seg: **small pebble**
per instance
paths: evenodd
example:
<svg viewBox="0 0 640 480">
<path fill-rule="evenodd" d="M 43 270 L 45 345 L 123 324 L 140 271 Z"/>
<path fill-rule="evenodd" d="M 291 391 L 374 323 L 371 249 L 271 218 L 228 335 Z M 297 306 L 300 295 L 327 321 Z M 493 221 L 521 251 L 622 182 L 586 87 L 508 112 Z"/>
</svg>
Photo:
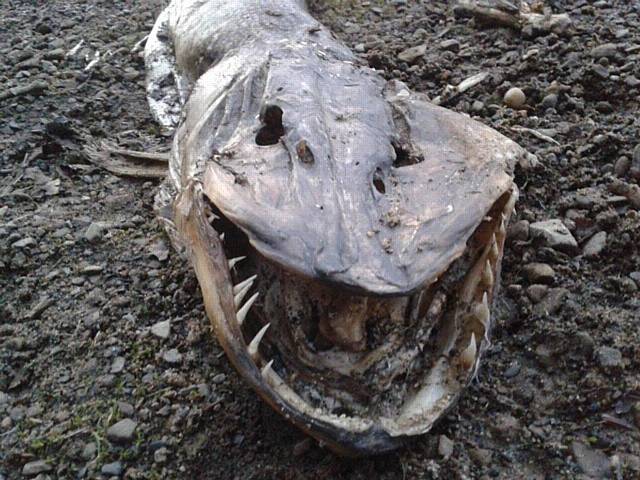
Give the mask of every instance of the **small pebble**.
<svg viewBox="0 0 640 480">
<path fill-rule="evenodd" d="M 504 96 L 504 104 L 513 109 L 519 109 L 525 104 L 526 100 L 526 96 L 520 88 L 515 87 L 508 90 Z"/>
<path fill-rule="evenodd" d="M 438 448 L 438 453 L 446 460 L 452 456 L 454 448 L 454 442 L 445 435 L 440 435 L 439 439 Z"/>
<path fill-rule="evenodd" d="M 640 143 L 635 148 L 633 152 L 632 157 L 630 168 L 630 173 L 632 177 L 637 180 L 640 180 Z"/>
<path fill-rule="evenodd" d="M 129 418 L 124 419 L 109 427 L 106 433 L 108 439 L 116 443 L 125 443 L 130 442 L 133 438 L 137 423 Z"/>
<path fill-rule="evenodd" d="M 427 49 L 426 45 L 421 45 L 412 47 L 401 52 L 398 56 L 398 60 L 408 63 L 413 63 L 425 55 Z"/>
<path fill-rule="evenodd" d="M 598 362 L 601 367 L 606 368 L 616 368 L 622 366 L 622 353 L 617 349 L 610 347 L 605 346 L 598 348 L 597 353 Z"/>
<path fill-rule="evenodd" d="M 606 246 L 607 240 L 607 232 L 598 232 L 592 237 L 588 241 L 583 248 L 583 255 L 588 258 L 597 256 L 603 251 Z"/>
<path fill-rule="evenodd" d="M 527 295 L 530 300 L 534 303 L 539 303 L 545 297 L 548 292 L 549 288 L 547 285 L 535 284 L 529 286 L 526 290 Z"/>
<path fill-rule="evenodd" d="M 177 349 L 171 349 L 166 351 L 162 354 L 162 356 L 163 360 L 167 363 L 172 365 L 176 365 L 182 362 L 182 356 Z"/>
<path fill-rule="evenodd" d="M 113 361 L 111 366 L 110 373 L 115 374 L 122 372 L 124 368 L 125 364 L 125 358 L 123 357 L 115 357 Z"/>
<path fill-rule="evenodd" d="M 123 471 L 123 465 L 119 462 L 112 462 L 114 463 L 109 463 L 102 466 L 101 471 L 103 475 L 119 477 Z"/>
<path fill-rule="evenodd" d="M 169 451 L 166 447 L 161 447 L 154 452 L 154 462 L 158 464 L 164 464 L 166 463 L 168 459 L 168 455 Z"/>
<path fill-rule="evenodd" d="M 555 273 L 553 269 L 550 265 L 543 263 L 530 263 L 524 266 L 523 271 L 527 279 L 530 283 L 547 284 L 553 283 L 555 277 Z"/>
<path fill-rule="evenodd" d="M 541 103 L 542 107 L 546 109 L 551 108 L 555 108 L 558 102 L 558 95 L 553 93 L 547 95 L 542 99 Z"/>
<path fill-rule="evenodd" d="M 97 450 L 97 445 L 93 442 L 89 442 L 84 445 L 81 455 L 83 459 L 88 461 L 94 458 L 96 454 Z"/>
<path fill-rule="evenodd" d="M 519 362 L 514 360 L 515 361 L 512 361 L 508 368 L 505 370 L 504 375 L 507 378 L 512 378 L 518 375 L 521 370 L 521 366 Z"/>
<path fill-rule="evenodd" d="M 617 177 L 624 177 L 628 172 L 631 165 L 631 161 L 627 156 L 622 156 L 618 158 L 614 166 L 614 172 Z"/>
<path fill-rule="evenodd" d="M 23 476 L 34 476 L 43 473 L 49 472 L 53 470 L 53 468 L 50 464 L 43 460 L 32 461 L 27 463 L 23 466 L 22 473 Z"/>
<path fill-rule="evenodd" d="M 157 322 L 151 328 L 151 333 L 155 336 L 162 339 L 167 339 L 170 334 L 170 319 L 165 321 Z"/>
<path fill-rule="evenodd" d="M 85 233 L 85 237 L 88 241 L 93 242 L 100 240 L 103 235 L 103 229 L 101 225 L 94 222 L 90 224 Z"/>
</svg>

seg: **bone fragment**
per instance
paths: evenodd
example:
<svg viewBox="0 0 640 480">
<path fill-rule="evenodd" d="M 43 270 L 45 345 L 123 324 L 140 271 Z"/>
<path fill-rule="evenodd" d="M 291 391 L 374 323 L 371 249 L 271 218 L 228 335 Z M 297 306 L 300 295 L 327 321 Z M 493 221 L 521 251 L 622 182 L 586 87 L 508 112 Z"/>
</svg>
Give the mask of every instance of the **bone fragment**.
<svg viewBox="0 0 640 480">
<path fill-rule="evenodd" d="M 84 39 L 81 39 L 78 43 L 65 54 L 65 58 L 69 58 L 75 56 L 76 54 L 84 44 Z"/>
<path fill-rule="evenodd" d="M 86 72 L 90 71 L 92 69 L 99 63 L 100 59 L 101 56 L 99 51 L 96 51 L 93 58 L 87 65 L 84 70 Z"/>
<path fill-rule="evenodd" d="M 517 9 L 512 5 L 507 6 L 502 0 L 459 0 L 454 9 L 455 14 L 462 17 L 472 17 L 479 22 L 493 26 L 503 26 L 519 30 L 528 27 L 534 32 L 553 32 L 559 34 L 567 32 L 572 24 L 571 18 L 566 14 L 534 13 L 526 2 L 522 2 Z"/>
<path fill-rule="evenodd" d="M 135 44 L 131 51 L 131 53 L 135 53 L 139 51 L 149 38 L 149 35 L 147 35 L 145 36 Z"/>
<path fill-rule="evenodd" d="M 551 137 L 540 132 L 536 130 L 524 127 L 518 126 L 512 126 L 511 129 L 512 131 L 526 133 L 530 134 L 539 139 L 552 144 L 559 146 L 560 144 L 559 142 Z"/>
<path fill-rule="evenodd" d="M 440 105 L 462 93 L 463 93 L 484 81 L 489 76 L 488 72 L 481 72 L 465 79 L 456 86 L 451 85 L 447 85 L 441 95 L 432 100 L 435 105 Z"/>
</svg>

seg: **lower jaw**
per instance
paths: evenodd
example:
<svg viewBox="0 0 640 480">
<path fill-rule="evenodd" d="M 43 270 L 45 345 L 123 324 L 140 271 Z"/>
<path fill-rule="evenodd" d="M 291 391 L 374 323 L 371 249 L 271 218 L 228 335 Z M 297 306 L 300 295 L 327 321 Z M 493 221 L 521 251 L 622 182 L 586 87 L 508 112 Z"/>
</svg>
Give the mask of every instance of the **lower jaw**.
<svg viewBox="0 0 640 480">
<path fill-rule="evenodd" d="M 507 223 L 517 196 L 515 189 L 496 204 L 470 240 L 466 254 L 455 262 L 441 278 L 420 291 L 404 297 L 377 298 L 338 294 L 332 288 L 312 281 L 305 281 L 258 258 L 230 267 L 219 235 L 206 220 L 204 202 L 196 187 L 188 209 L 176 206 L 176 227 L 191 240 L 188 250 L 202 289 L 208 315 L 220 342 L 235 367 L 263 399 L 297 426 L 338 452 L 347 455 L 366 455 L 397 449 L 406 437 L 425 433 L 450 409 L 477 371 L 482 353 L 488 346 L 491 322 L 489 309 L 496 290 Z M 241 305 L 235 306 L 233 287 L 254 274 L 258 275 L 252 287 L 261 293 L 248 315 Z"/>
</svg>

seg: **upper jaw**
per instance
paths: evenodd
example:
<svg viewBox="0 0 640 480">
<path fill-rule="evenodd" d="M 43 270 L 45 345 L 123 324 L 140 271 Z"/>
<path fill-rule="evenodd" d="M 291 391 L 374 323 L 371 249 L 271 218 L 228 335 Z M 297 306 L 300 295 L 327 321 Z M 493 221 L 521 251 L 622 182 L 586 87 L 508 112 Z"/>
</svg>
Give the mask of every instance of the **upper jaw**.
<svg viewBox="0 0 640 480">
<path fill-rule="evenodd" d="M 354 291 L 386 296 L 405 295 L 422 287 L 441 275 L 455 259 L 463 254 L 468 240 L 494 202 L 511 187 L 513 166 L 523 153 L 517 145 L 493 131 L 465 117 L 429 104 L 397 82 L 383 83 L 371 81 L 365 93 L 380 104 L 376 118 L 347 116 L 336 126 L 332 117 L 315 129 L 304 123 L 306 107 L 278 97 L 275 67 L 262 74 L 276 91 L 265 91 L 262 102 L 257 102 L 254 124 L 240 125 L 227 144 L 207 162 L 202 162 L 204 193 L 225 216 L 246 233 L 253 248 L 272 261 L 304 276 L 344 285 Z M 272 145 L 257 145 L 253 138 L 264 125 L 264 105 L 278 105 L 282 110 L 284 138 Z M 210 157 L 209 142 L 190 141 L 195 148 L 186 150 L 184 164 L 196 164 L 198 158 Z M 372 131 L 370 121 L 375 121 L 380 133 L 374 138 L 349 137 L 345 132 Z M 208 134 L 208 122 L 202 122 L 202 131 L 188 129 L 188 116 L 183 134 L 192 140 Z M 296 132 L 306 146 L 303 150 L 286 145 Z M 302 150 L 313 153 L 314 163 L 304 161 Z M 237 80 L 242 85 L 257 83 Z"/>
</svg>

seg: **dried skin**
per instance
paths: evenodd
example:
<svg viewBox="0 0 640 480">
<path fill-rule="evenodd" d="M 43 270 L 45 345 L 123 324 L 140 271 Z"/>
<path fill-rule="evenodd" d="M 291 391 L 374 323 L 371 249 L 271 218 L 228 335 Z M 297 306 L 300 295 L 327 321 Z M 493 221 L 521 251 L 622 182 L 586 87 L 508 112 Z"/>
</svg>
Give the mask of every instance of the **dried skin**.
<svg viewBox="0 0 640 480">
<path fill-rule="evenodd" d="M 491 327 L 488 312 L 499 275 L 505 227 L 517 195 L 510 173 L 522 150 L 500 134 L 466 117 L 432 105 L 398 81 L 387 82 L 361 63 L 304 9 L 301 1 L 235 2 L 174 0 L 157 22 L 146 49 L 151 110 L 166 128 L 176 128 L 169 175 L 156 205 L 178 247 L 183 248 L 194 265 L 216 335 L 237 369 L 266 401 L 307 432 L 343 453 L 366 454 L 397 448 L 404 436 L 423 433 L 450 408 L 476 370 Z M 182 119 L 177 125 L 176 106 L 182 109 Z"/>
</svg>

